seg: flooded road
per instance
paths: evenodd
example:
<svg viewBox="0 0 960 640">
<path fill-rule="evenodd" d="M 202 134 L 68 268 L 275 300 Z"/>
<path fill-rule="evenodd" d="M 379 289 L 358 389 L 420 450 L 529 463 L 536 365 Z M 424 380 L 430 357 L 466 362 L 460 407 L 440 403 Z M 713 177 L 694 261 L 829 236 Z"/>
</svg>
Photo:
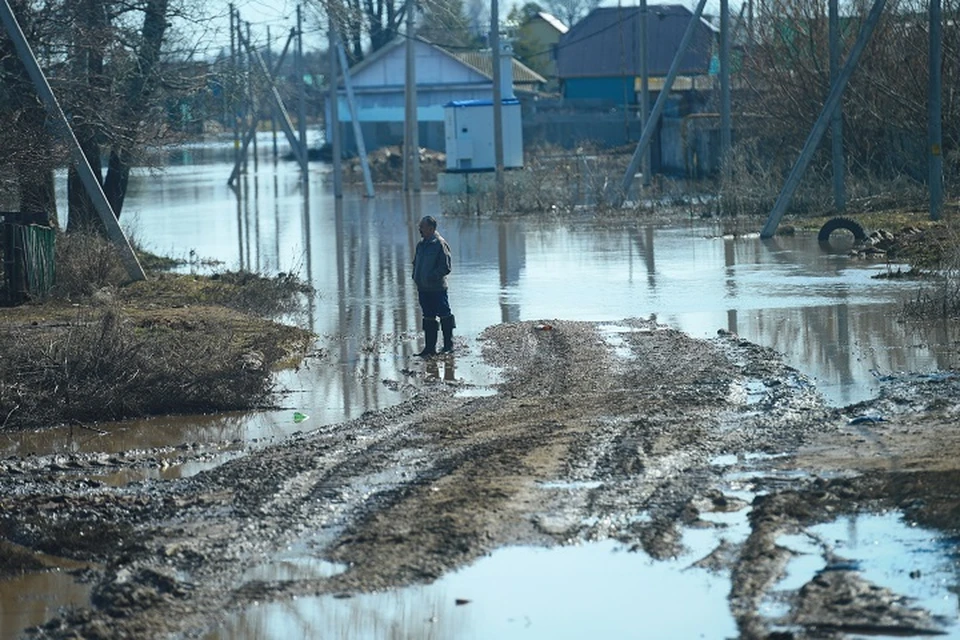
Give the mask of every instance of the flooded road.
<svg viewBox="0 0 960 640">
<path fill-rule="evenodd" d="M 101 432 L 65 428 L 0 437 L 0 453 L 11 456 L 155 450 L 156 464 L 101 481 L 114 484 L 193 475 L 255 448 L 319 426 L 342 422 L 402 401 L 404 384 L 421 384 L 425 366 L 429 379 L 460 385 L 459 397 L 483 397 L 499 379 L 497 370 L 481 361 L 479 335 L 486 327 L 505 322 L 554 319 L 614 322 L 627 318 L 650 318 L 698 338 L 715 336 L 720 328 L 783 353 L 786 363 L 812 379 L 831 405 L 843 406 L 873 397 L 885 377 L 900 371 L 936 371 L 957 365 L 958 329 L 947 326 L 919 328 L 899 321 L 899 305 L 916 290 L 916 283 L 873 278 L 888 268 L 822 251 L 813 235 L 760 240 L 757 234 L 726 235 L 721 225 L 690 219 L 672 226 L 591 218 L 557 221 L 443 216 L 437 195 L 426 193 L 411 200 L 391 191 L 369 200 L 350 193 L 339 203 L 330 195 L 323 166 L 314 164 L 306 186 L 292 165 L 261 162 L 259 173 L 242 179 L 237 193 L 225 185 L 231 167 L 218 149 L 184 148 L 176 163 L 159 173 L 143 171 L 134 176 L 124 216 L 136 239 L 147 249 L 189 261 L 183 270 L 236 269 L 298 273 L 318 290 L 300 318 L 320 336 L 319 356 L 278 377 L 284 392 L 276 410 L 234 415 L 169 417 L 97 427 Z M 552 549 L 508 547 L 428 586 L 344 599 L 303 597 L 245 609 L 212 637 L 284 637 L 345 634 L 350 637 L 499 637 L 628 636 L 639 615 L 650 630 L 675 630 L 684 621 L 684 636 L 725 637 L 737 632 L 727 604 L 729 579 L 689 566 L 720 542 L 746 536 L 746 509 L 715 530 L 684 530 L 685 552 L 670 562 L 655 561 L 610 542 Z M 455 254 L 450 296 L 462 343 L 454 360 L 426 365 L 411 358 L 419 348 L 419 316 L 409 271 L 418 219 L 427 214 L 435 215 Z M 59 572 L 33 588 L 13 585 L 0 592 L 4 615 L 0 638 L 15 637 L 24 626 L 42 622 L 56 605 L 81 604 L 87 591 L 66 586 Z M 250 580 L 294 580 L 335 574 L 340 568 L 299 549 L 288 557 L 272 558 L 271 571 Z M 955 638 L 955 597 L 946 578 L 949 551 L 935 547 L 937 587 L 917 595 L 949 603 L 934 610 L 950 618 Z M 864 519 L 870 536 L 885 526 L 920 555 L 936 535 L 911 539 L 895 521 Z M 208 457 L 185 464 L 164 464 L 182 443 L 208 447 Z M 666 600 L 682 590 L 703 618 L 690 617 Z M 835 530 L 843 525 L 827 524 L 821 531 L 849 546 L 863 537 Z M 820 566 L 799 561 L 790 570 L 804 580 Z M 576 611 L 609 612 L 576 628 Z M 884 548 L 898 555 L 905 547 L 889 540 Z M 297 410 L 310 417 L 303 423 L 293 419 Z M 650 609 L 635 609 L 637 597 Z"/>
<path fill-rule="evenodd" d="M 293 271 L 311 282 L 318 292 L 300 319 L 322 337 L 323 358 L 279 377 L 279 385 L 291 392 L 280 399 L 284 410 L 243 415 L 156 419 L 101 427 L 108 435 L 59 430 L 0 437 L 0 453 L 13 454 L 94 450 L 107 452 L 193 442 L 272 441 L 308 427 L 339 422 L 398 402 L 403 395 L 383 380 L 407 383 L 420 336 L 416 295 L 409 274 L 418 218 L 435 214 L 455 254 L 450 297 L 466 350 L 435 375 L 484 389 L 496 380 L 496 372 L 480 363 L 476 337 L 485 327 L 502 322 L 539 319 L 612 321 L 630 317 L 652 318 L 698 337 L 711 337 L 721 328 L 785 354 L 786 362 L 812 378 L 829 403 L 840 407 L 873 397 L 883 376 L 902 371 L 934 371 L 956 365 L 960 330 L 949 325 L 920 327 L 900 322 L 901 300 L 917 290 L 915 282 L 873 279 L 889 268 L 822 251 L 813 235 L 762 240 L 749 228 L 740 236 L 724 235 L 721 225 L 688 220 L 671 227 L 587 217 L 573 221 L 503 220 L 443 216 L 437 194 L 425 193 L 409 202 L 399 193 L 382 190 L 373 201 L 350 193 L 339 204 L 330 196 L 325 165 L 313 165 L 306 190 L 292 164 L 261 161 L 259 173 L 241 178 L 237 192 L 225 184 L 230 171 L 223 148 L 200 146 L 177 151 L 163 172 L 142 170 L 132 178 L 124 219 L 133 236 L 147 249 L 191 262 L 184 270 L 249 269 L 269 274 Z M 290 418 L 295 410 L 311 416 L 308 424 L 298 425 Z"/>
</svg>

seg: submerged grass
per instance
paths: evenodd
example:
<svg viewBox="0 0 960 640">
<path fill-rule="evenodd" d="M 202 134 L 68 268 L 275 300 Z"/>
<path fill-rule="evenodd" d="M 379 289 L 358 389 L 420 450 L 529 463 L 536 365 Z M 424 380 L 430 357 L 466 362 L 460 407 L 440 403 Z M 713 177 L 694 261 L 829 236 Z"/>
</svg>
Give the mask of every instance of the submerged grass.
<svg viewBox="0 0 960 640">
<path fill-rule="evenodd" d="M 69 422 L 90 422 L 161 414 L 196 413 L 253 408 L 267 403 L 273 391 L 272 370 L 298 359 L 313 339 L 309 331 L 275 322 L 275 317 L 295 313 L 313 289 L 291 274 L 272 277 L 242 272 L 225 272 L 211 277 L 152 272 L 146 281 L 123 285 L 124 275 L 111 246 L 99 237 L 70 233 L 58 246 L 58 283 L 48 300 L 5 310 L 0 317 L 0 429 L 33 428 Z"/>
</svg>

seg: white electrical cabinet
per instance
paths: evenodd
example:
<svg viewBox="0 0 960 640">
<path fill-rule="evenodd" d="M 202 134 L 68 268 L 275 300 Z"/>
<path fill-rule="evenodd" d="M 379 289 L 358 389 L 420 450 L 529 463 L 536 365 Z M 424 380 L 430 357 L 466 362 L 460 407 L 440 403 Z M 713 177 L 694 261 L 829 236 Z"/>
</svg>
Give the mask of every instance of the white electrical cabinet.
<svg viewBox="0 0 960 640">
<path fill-rule="evenodd" d="M 452 101 L 444 106 L 446 159 L 447 171 L 454 172 L 490 171 L 495 169 L 493 102 L 489 100 Z M 502 122 L 504 168 L 523 168 L 523 149 L 521 111 L 520 102 L 515 98 L 502 99 Z"/>
</svg>

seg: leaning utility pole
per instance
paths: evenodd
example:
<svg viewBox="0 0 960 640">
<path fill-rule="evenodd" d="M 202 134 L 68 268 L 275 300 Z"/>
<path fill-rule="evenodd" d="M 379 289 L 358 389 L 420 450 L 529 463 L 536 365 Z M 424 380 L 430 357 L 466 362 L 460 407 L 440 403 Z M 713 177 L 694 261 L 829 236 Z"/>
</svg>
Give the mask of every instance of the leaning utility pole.
<svg viewBox="0 0 960 640">
<path fill-rule="evenodd" d="M 866 19 L 845 63 L 832 87 L 825 104 L 806 141 L 804 146 L 786 181 L 760 234 L 761 238 L 771 238 L 774 234 L 818 146 L 830 123 L 834 112 L 838 107 L 843 93 L 876 26 L 880 19 L 886 0 L 875 0 L 872 8 Z"/>
<path fill-rule="evenodd" d="M 662 113 L 683 59 L 688 49 L 694 33 L 703 13 L 706 0 L 699 0 L 696 8 L 681 39 L 678 50 L 674 57 L 649 118 L 645 124 L 639 141 L 620 185 L 619 191 L 614 194 L 611 200 L 611 204 L 616 207 L 621 207 L 629 192 L 630 187 L 640 164 L 640 160 L 650 143 L 655 127 Z"/>
<path fill-rule="evenodd" d="M 56 130 L 66 141 L 70 149 L 71 157 L 81 181 L 103 224 L 109 239 L 117 246 L 122 261 L 131 280 L 145 280 L 146 276 L 128 240 L 119 224 L 114 212 L 102 189 L 99 177 L 93 171 L 60 105 L 37 61 L 7 0 L 0 2 L 0 17 L 7 33 L 14 45 L 18 56 L 25 68 Z"/>
<path fill-rule="evenodd" d="M 942 179 L 942 86 L 942 15 L 941 0 L 930 0 L 929 15 L 929 77 L 928 100 L 928 124 L 930 220 L 940 220 L 943 202 Z"/>
<path fill-rule="evenodd" d="M 353 130 L 365 186 L 365 192 L 367 197 L 371 198 L 375 196 L 366 147 L 349 70 L 349 66 L 344 47 L 339 34 L 335 26 L 331 26 L 335 37 L 337 55 L 340 63 L 347 99 L 348 109 L 350 110 L 351 122 Z"/>
</svg>

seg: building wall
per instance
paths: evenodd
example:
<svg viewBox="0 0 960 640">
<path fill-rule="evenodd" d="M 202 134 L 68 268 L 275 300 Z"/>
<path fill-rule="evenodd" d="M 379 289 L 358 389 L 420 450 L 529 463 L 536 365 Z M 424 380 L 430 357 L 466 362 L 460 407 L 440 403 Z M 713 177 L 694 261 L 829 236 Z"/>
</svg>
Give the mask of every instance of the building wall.
<svg viewBox="0 0 960 640">
<path fill-rule="evenodd" d="M 562 94 L 565 99 L 574 100 L 592 100 L 608 102 L 615 104 L 624 104 L 626 95 L 626 104 L 637 104 L 636 95 L 634 89 L 634 79 L 632 75 L 623 77 L 571 78 L 562 81 Z"/>
<path fill-rule="evenodd" d="M 480 82 L 490 82 L 487 78 L 427 44 L 416 41 L 414 47 L 416 75 L 417 83 L 426 85 L 437 84 L 456 84 Z M 406 69 L 405 46 L 397 46 L 353 75 L 352 80 L 355 88 L 374 87 L 404 87 Z"/>
<path fill-rule="evenodd" d="M 551 25 L 542 19 L 538 17 L 533 19 L 521 28 L 525 39 L 533 43 L 538 55 L 532 56 L 530 61 L 533 67 L 549 80 L 548 89 L 553 90 L 558 86 L 556 62 L 554 56 L 554 48 L 558 42 L 561 34 Z"/>
</svg>

